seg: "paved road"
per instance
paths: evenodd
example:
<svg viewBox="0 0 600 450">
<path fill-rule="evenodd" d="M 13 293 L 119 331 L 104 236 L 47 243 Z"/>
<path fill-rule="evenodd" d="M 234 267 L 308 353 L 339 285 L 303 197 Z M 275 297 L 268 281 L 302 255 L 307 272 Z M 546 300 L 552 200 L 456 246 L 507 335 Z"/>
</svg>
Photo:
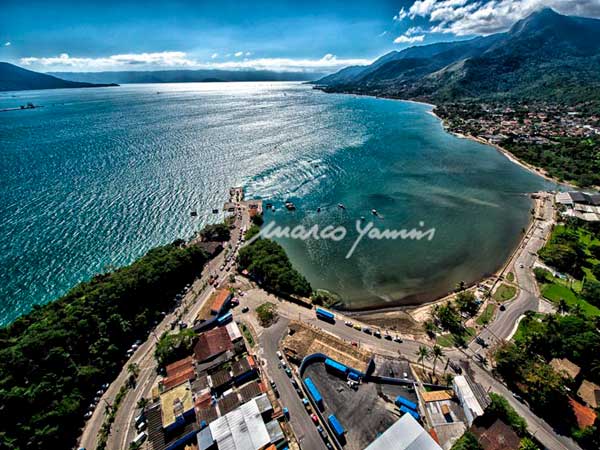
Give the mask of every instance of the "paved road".
<svg viewBox="0 0 600 450">
<path fill-rule="evenodd" d="M 469 364 L 475 375 L 475 380 L 487 391 L 492 391 L 503 396 L 509 403 L 526 422 L 530 433 L 545 447 L 552 450 L 582 450 L 574 441 L 568 437 L 557 434 L 549 424 L 537 416 L 524 404 L 515 399 L 510 391 L 487 371 L 483 369 L 476 364 Z"/>
<path fill-rule="evenodd" d="M 310 450 L 322 450 L 326 449 L 325 445 L 310 417 L 303 405 L 301 399 L 296 392 L 289 378 L 285 373 L 283 369 L 279 368 L 279 360 L 276 353 L 280 342 L 286 333 L 289 321 L 285 319 L 281 319 L 269 328 L 263 330 L 259 338 L 261 346 L 261 350 L 258 354 L 266 361 L 267 367 L 267 372 L 270 378 L 275 381 L 280 395 L 280 401 L 283 406 L 288 408 L 290 415 L 290 422 L 299 444 L 302 448 Z"/>
<path fill-rule="evenodd" d="M 539 250 L 544 244 L 552 226 L 554 210 L 551 198 L 547 198 L 538 212 L 534 221 L 531 226 L 531 231 L 520 249 L 517 251 L 510 267 L 515 275 L 515 281 L 519 288 L 519 293 L 515 299 L 507 304 L 505 311 L 498 311 L 497 318 L 478 335 L 488 343 L 495 343 L 501 340 L 506 340 L 513 336 L 518 318 L 528 311 L 537 311 L 539 303 L 539 294 L 532 268 Z M 478 342 L 472 341 L 468 349 L 474 353 L 479 353 L 482 349 Z"/>
</svg>

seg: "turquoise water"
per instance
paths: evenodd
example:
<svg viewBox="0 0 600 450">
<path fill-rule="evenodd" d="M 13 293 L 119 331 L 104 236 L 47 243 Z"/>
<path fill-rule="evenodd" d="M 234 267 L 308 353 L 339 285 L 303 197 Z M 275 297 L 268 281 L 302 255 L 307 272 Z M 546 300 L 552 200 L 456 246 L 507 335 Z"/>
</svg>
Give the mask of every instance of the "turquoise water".
<svg viewBox="0 0 600 450">
<path fill-rule="evenodd" d="M 266 216 L 280 224 L 346 225 L 349 237 L 341 242 L 279 240 L 314 286 L 341 293 L 348 307 L 361 308 L 424 300 L 447 290 L 459 280 L 470 281 L 496 269 L 511 251 L 528 219 L 530 202 L 524 194 L 550 185 L 515 165 L 492 148 L 448 135 L 426 105 L 370 98 L 325 94 L 298 83 L 218 83 L 210 84 L 132 85 L 117 88 L 0 93 L 0 109 L 32 102 L 45 108 L 0 113 L 0 323 L 6 323 L 38 304 L 56 298 L 78 282 L 110 268 L 130 262 L 150 248 L 193 233 L 205 223 L 221 219 L 210 211 L 221 206 L 229 186 L 244 184 L 249 195 L 271 200 L 277 211 Z M 400 228 L 418 226 L 419 220 L 436 229 L 433 241 L 362 241 L 351 259 L 343 258 L 353 242 L 354 221 L 362 215 L 379 227 Z M 298 208 L 294 213 L 283 211 L 282 201 L 293 200 Z M 384 218 L 376 218 L 369 213 L 375 207 Z M 190 210 L 198 210 L 198 217 L 190 217 Z M 346 211 L 336 208 L 344 202 Z"/>
</svg>

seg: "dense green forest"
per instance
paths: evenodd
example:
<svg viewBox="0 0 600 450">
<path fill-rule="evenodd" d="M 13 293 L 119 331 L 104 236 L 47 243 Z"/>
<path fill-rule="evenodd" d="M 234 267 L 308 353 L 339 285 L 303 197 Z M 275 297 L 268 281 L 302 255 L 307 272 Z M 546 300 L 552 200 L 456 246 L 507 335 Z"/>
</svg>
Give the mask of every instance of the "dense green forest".
<svg viewBox="0 0 600 450">
<path fill-rule="evenodd" d="M 256 281 L 267 290 L 286 295 L 296 295 L 308 297 L 312 292 L 311 286 L 304 276 L 294 269 L 284 249 L 277 243 L 271 240 L 259 238 L 251 244 L 244 247 L 240 250 L 238 258 L 238 264 L 239 270 L 247 270 Z M 246 237 L 248 237 L 256 233 L 257 227 L 252 227 Z"/>
<path fill-rule="evenodd" d="M 111 381 L 121 369 L 126 359 L 126 351 L 136 339 L 145 339 L 149 331 L 161 317 L 161 311 L 172 309 L 174 296 L 200 273 L 207 259 L 206 254 L 196 246 L 185 246 L 179 241 L 173 244 L 153 249 L 129 266 L 93 278 L 76 286 L 65 295 L 52 303 L 35 307 L 31 312 L 0 331 L 0 448 L 21 449 L 69 449 L 73 447 L 84 421 L 83 416 L 95 394 L 102 384 Z"/>
<path fill-rule="evenodd" d="M 545 144 L 522 143 L 508 139 L 502 142 L 502 146 L 523 161 L 546 170 L 550 176 L 562 181 L 572 182 L 580 186 L 600 186 L 600 138 L 585 138 L 565 137 L 563 138 L 553 138 L 552 142 Z"/>
</svg>

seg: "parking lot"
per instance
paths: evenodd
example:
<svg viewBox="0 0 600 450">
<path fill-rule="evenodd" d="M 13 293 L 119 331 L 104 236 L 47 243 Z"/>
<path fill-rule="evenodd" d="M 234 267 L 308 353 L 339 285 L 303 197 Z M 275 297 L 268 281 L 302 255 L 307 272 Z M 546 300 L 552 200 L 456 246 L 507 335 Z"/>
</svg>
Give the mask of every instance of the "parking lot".
<svg viewBox="0 0 600 450">
<path fill-rule="evenodd" d="M 335 415 L 346 431 L 346 443 L 343 448 L 350 450 L 362 450 L 376 438 L 378 434 L 383 432 L 399 418 L 398 414 L 394 412 L 394 406 L 384 401 L 378 393 L 378 385 L 373 383 L 363 383 L 355 390 L 349 387 L 345 380 L 326 371 L 323 363 L 316 363 L 308 366 L 303 374 L 303 378 L 310 377 L 321 394 L 323 398 L 324 409 L 323 414 L 325 418 L 331 414 Z"/>
</svg>

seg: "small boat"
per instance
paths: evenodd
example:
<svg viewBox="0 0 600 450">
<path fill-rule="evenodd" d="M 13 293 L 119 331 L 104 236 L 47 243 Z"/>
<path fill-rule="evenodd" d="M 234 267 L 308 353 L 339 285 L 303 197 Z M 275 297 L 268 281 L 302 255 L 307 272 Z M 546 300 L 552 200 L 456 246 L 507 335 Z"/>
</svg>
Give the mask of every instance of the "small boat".
<svg viewBox="0 0 600 450">
<path fill-rule="evenodd" d="M 213 209 L 212 212 L 214 214 L 218 214 L 219 210 L 217 209 Z"/>
<path fill-rule="evenodd" d="M 291 211 L 296 209 L 296 208 L 293 202 L 286 202 L 285 205 L 286 208 Z"/>
<path fill-rule="evenodd" d="M 371 211 L 373 215 L 377 216 L 378 214 L 377 210 L 376 209 L 372 209 Z"/>
<path fill-rule="evenodd" d="M 319 206 L 317 209 L 318 214 L 320 212 L 321 210 L 321 209 Z"/>
<path fill-rule="evenodd" d="M 341 203 L 340 203 L 336 206 L 339 206 L 337 207 L 344 210 L 347 208 Z"/>
<path fill-rule="evenodd" d="M 193 217 L 196 217 L 198 215 L 197 211 L 191 211 L 190 215 Z"/>
<path fill-rule="evenodd" d="M 361 221 L 364 221 L 365 219 L 364 215 L 363 217 L 362 215 L 360 218 Z"/>
</svg>

